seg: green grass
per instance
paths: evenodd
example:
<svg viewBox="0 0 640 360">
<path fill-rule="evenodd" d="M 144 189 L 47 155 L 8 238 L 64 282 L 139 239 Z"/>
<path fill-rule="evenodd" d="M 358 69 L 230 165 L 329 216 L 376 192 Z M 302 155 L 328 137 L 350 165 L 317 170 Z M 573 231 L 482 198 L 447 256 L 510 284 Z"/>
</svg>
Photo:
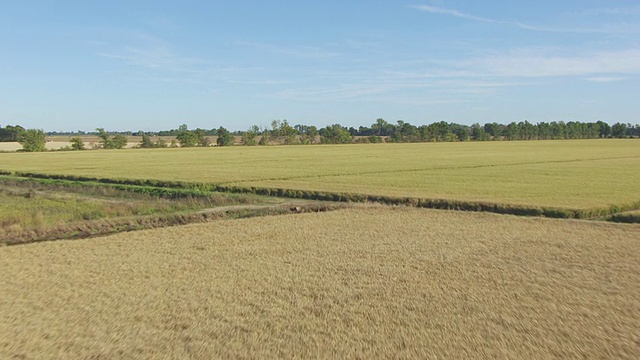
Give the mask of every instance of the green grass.
<svg viewBox="0 0 640 360">
<path fill-rule="evenodd" d="M 296 212 L 326 211 L 347 206 L 343 204 L 329 204 L 303 200 L 292 200 L 249 194 L 237 194 L 188 189 L 158 188 L 154 187 L 47 179 L 34 179 L 0 176 L 0 244 L 22 244 L 31 242 L 67 238 L 77 238 L 135 230 L 205 222 L 226 218 L 237 218 L 283 214 L 292 212 L 292 208 L 297 208 Z"/>
<path fill-rule="evenodd" d="M 640 224 L 640 210 L 635 210 L 637 211 L 630 211 L 612 215 L 609 219 L 614 222 L 629 223 L 633 223 Z"/>
<path fill-rule="evenodd" d="M 614 205 L 625 205 L 640 200 L 640 140 L 573 140 L 569 141 L 542 141 L 350 145 L 322 146 L 250 147 L 100 151 L 32 154 L 1 154 L 0 163 L 3 170 L 86 176 L 100 178 L 152 179 L 305 190 L 489 202 L 584 209 Z"/>
<path fill-rule="evenodd" d="M 108 218 L 138 216 L 177 212 L 213 206 L 213 202 L 205 199 L 187 199 L 175 200 L 150 197 L 131 196 L 127 198 L 123 197 L 89 196 L 60 191 L 53 192 L 10 190 L 0 187 L 0 227 L 18 227 L 24 230 L 42 229 L 53 226 L 60 226 L 75 222 Z"/>
<path fill-rule="evenodd" d="M 135 187 L 125 187 L 119 188 L 106 184 L 77 184 L 70 182 L 16 179 L 8 177 L 0 177 L 0 238 L 9 234 L 16 234 L 26 231 L 47 231 L 53 228 L 63 228 L 71 224 L 95 220 L 127 217 L 131 218 L 149 215 L 178 213 L 203 209 L 244 204 L 274 204 L 276 199 L 249 195 L 210 193 L 195 197 L 190 195 L 177 197 L 169 190 L 165 197 L 153 195 L 153 188 Z"/>
</svg>

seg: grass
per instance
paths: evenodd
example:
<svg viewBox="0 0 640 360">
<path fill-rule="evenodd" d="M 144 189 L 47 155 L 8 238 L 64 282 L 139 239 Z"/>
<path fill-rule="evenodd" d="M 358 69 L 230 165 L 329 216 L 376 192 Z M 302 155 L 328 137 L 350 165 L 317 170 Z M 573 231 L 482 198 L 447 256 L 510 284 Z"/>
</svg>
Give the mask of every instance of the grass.
<svg viewBox="0 0 640 360">
<path fill-rule="evenodd" d="M 635 210 L 637 211 L 632 211 L 624 212 L 616 214 L 613 214 L 610 218 L 611 221 L 625 223 L 640 223 L 640 210 Z"/>
<path fill-rule="evenodd" d="M 640 357 L 637 330 L 640 326 L 640 226 L 595 222 L 556 220 L 404 208 L 374 207 L 323 213 L 235 220 L 143 231 L 81 241 L 65 241 L 0 248 L 0 260 L 5 275 L 0 278 L 0 358 L 398 358 L 601 358 L 634 359 Z"/>
<path fill-rule="evenodd" d="M 447 199 L 583 209 L 587 208 L 626 204 L 640 200 L 636 195 L 640 192 L 640 143 L 636 140 L 573 140 L 565 141 L 477 142 L 467 143 L 388 144 L 329 146 L 245 147 L 190 149 L 166 149 L 76 152 L 33 154 L 1 154 L 3 170 L 113 178 L 126 178 L 202 182 L 227 185 L 273 187 L 302 190 L 345 192 L 440 199 Z"/>
<path fill-rule="evenodd" d="M 252 213 L 260 212 L 269 213 L 272 207 L 284 204 L 283 200 L 259 196 L 216 193 L 200 193 L 192 191 L 165 189 L 159 191 L 146 187 L 123 186 L 43 180 L 27 180 L 0 176 L 0 243 L 15 243 L 89 235 L 203 221 L 215 217 L 213 213 L 220 209 L 238 212 L 246 208 Z M 207 208 L 208 215 L 195 214 L 194 212 Z"/>
</svg>

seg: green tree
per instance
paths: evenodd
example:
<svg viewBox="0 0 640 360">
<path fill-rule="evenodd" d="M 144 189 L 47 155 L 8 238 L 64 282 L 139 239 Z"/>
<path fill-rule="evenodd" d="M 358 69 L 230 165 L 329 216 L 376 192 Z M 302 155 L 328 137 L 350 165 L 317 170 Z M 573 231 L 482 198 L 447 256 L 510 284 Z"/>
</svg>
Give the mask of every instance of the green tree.
<svg viewBox="0 0 640 360">
<path fill-rule="evenodd" d="M 100 141 L 102 148 L 107 149 L 111 149 L 113 145 L 109 135 L 103 128 L 97 128 L 96 130 L 98 133 L 98 137 L 102 140 Z"/>
<path fill-rule="evenodd" d="M 115 149 L 121 149 L 125 147 L 127 145 L 128 141 L 126 136 L 121 134 L 116 134 L 116 135 L 112 137 L 111 141 L 112 147 L 110 148 Z"/>
<path fill-rule="evenodd" d="M 303 125 L 299 127 L 300 136 L 301 134 L 301 138 L 300 140 L 302 144 L 313 144 L 317 142 L 317 138 L 319 134 L 319 132 L 316 126 L 307 126 Z"/>
<path fill-rule="evenodd" d="M 234 139 L 233 134 L 223 127 L 218 128 L 218 132 L 217 145 L 220 146 L 232 146 L 234 143 Z"/>
<path fill-rule="evenodd" d="M 451 141 L 451 130 L 448 124 L 443 121 L 432 123 L 432 124 L 428 125 L 427 130 L 428 136 L 435 141 Z M 455 135 L 452 137 L 455 138 Z"/>
<path fill-rule="evenodd" d="M 470 135 L 470 131 L 468 127 L 463 125 L 452 123 L 449 126 L 451 131 L 456 137 L 457 141 L 466 141 L 469 139 Z"/>
<path fill-rule="evenodd" d="M 25 130 L 22 126 L 18 125 L 14 126 L 8 125 L 4 128 L 0 127 L 0 142 L 14 142 L 18 141 L 20 134 L 24 132 Z"/>
<path fill-rule="evenodd" d="M 84 142 L 81 137 L 77 136 L 75 137 L 73 137 L 70 139 L 71 147 L 72 150 L 85 150 L 85 147 Z"/>
<path fill-rule="evenodd" d="M 97 128 L 98 136 L 101 140 L 101 147 L 105 149 L 121 149 L 125 147 L 128 142 L 126 136 L 121 134 L 117 134 L 112 137 L 102 128 Z"/>
<path fill-rule="evenodd" d="M 28 152 L 40 152 L 45 151 L 46 135 L 43 130 L 39 129 L 29 129 L 22 132 L 18 135 L 18 141 L 23 147 L 23 151 Z"/>
<path fill-rule="evenodd" d="M 242 133 L 241 141 L 242 145 L 249 146 L 253 146 L 257 145 L 257 143 L 256 139 L 258 135 L 259 131 L 259 129 L 257 125 L 255 125 L 246 131 Z"/>
<path fill-rule="evenodd" d="M 605 122 L 599 121 L 595 124 L 598 124 L 599 128 L 599 137 L 603 138 L 607 138 L 610 136 L 611 132 L 611 126 Z"/>
<path fill-rule="evenodd" d="M 188 130 L 187 124 L 182 124 L 179 128 L 176 138 L 180 144 L 181 147 L 192 147 L 196 146 L 198 142 L 198 138 L 196 134 L 192 131 Z"/>
<path fill-rule="evenodd" d="M 202 147 L 206 147 L 210 146 L 211 141 L 210 140 L 206 135 L 206 134 L 205 130 L 201 129 L 195 129 L 194 133 L 196 140 L 197 145 Z"/>
<path fill-rule="evenodd" d="M 342 144 L 351 143 L 352 139 L 351 135 L 347 129 L 339 124 L 335 124 L 326 127 L 320 131 L 321 141 L 322 143 L 333 144 Z"/>
<path fill-rule="evenodd" d="M 269 145 L 271 137 L 270 131 L 266 127 L 262 130 L 261 135 L 261 137 L 258 143 L 260 145 Z"/>
<path fill-rule="evenodd" d="M 520 132 L 518 127 L 516 123 L 514 122 L 510 122 L 505 128 L 503 132 L 504 135 L 506 140 L 519 140 L 520 138 Z"/>
<path fill-rule="evenodd" d="M 621 123 L 615 123 L 615 124 L 611 126 L 611 136 L 614 138 L 625 138 L 627 135 L 627 124 Z"/>
<path fill-rule="evenodd" d="M 471 126 L 471 138 L 476 141 L 484 141 L 488 140 L 488 135 L 485 131 L 483 126 L 482 126 L 478 123 L 476 123 Z"/>
<path fill-rule="evenodd" d="M 394 125 L 390 124 L 385 120 L 382 118 L 378 118 L 375 123 L 371 126 L 372 131 L 374 135 L 383 136 L 390 136 L 392 133 L 394 129 Z"/>
<path fill-rule="evenodd" d="M 142 134 L 142 138 L 138 146 L 140 148 L 154 148 L 156 147 L 154 143 L 152 141 L 150 136 L 146 134 Z"/>
</svg>

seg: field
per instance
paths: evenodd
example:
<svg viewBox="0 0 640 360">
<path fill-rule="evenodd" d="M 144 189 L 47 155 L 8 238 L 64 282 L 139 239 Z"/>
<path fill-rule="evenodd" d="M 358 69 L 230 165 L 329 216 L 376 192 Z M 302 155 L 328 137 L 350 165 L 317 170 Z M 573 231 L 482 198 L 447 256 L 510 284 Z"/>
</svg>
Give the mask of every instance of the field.
<svg viewBox="0 0 640 360">
<path fill-rule="evenodd" d="M 252 186 L 289 189 L 475 201 L 582 209 L 615 205 L 626 205 L 640 200 L 640 140 L 593 140 L 398 144 L 349 145 L 339 146 L 249 147 L 139 150 L 135 151 L 96 151 L 35 154 L 18 153 L 0 154 L 0 170 L 7 170 L 95 177 L 176 180 L 248 187 Z"/>
<path fill-rule="evenodd" d="M 637 359 L 640 353 L 640 140 L 578 140 L 552 141 L 193 148 L 0 154 L 0 295 L 0 358 L 451 358 L 542 359 L 563 358 Z M 581 209 L 589 220 L 546 219 L 572 209 Z M 455 201 L 478 207 L 456 207 L 477 212 L 432 210 L 418 207 L 454 208 Z M 547 212 L 531 212 L 529 207 L 549 207 Z"/>
<path fill-rule="evenodd" d="M 638 226 L 579 221 L 545 219 L 379 206 L 320 213 L 224 221 L 136 232 L 80 241 L 64 241 L 0 248 L 0 260 L 5 276 L 0 277 L 0 358 L 361 358 L 599 358 L 634 359 L 640 357 L 640 247 Z"/>
</svg>

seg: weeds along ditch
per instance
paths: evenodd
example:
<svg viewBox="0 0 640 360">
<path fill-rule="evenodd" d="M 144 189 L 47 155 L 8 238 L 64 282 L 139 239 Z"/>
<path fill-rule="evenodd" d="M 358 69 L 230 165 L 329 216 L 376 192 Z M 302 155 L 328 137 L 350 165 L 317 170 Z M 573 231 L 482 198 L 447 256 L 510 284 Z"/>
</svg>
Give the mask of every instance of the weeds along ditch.
<svg viewBox="0 0 640 360">
<path fill-rule="evenodd" d="M 251 187 L 180 181 L 170 181 L 147 179 L 121 179 L 97 178 L 82 176 L 43 174 L 26 172 L 11 172 L 5 171 L 0 173 L 11 177 L 26 179 L 37 179 L 54 184 L 58 182 L 79 185 L 101 186 L 105 184 L 119 190 L 128 190 L 158 196 L 178 197 L 185 196 L 199 196 L 211 193 L 244 196 L 254 196 L 310 200 L 343 203 L 378 203 L 388 205 L 393 205 L 435 209 L 496 213 L 500 214 L 568 219 L 588 219 L 607 220 L 623 222 L 619 219 L 625 219 L 625 222 L 640 222 L 637 216 L 616 215 L 634 211 L 640 209 L 640 200 L 629 203 L 583 209 L 510 204 L 506 203 L 469 201 L 446 199 L 432 199 L 361 194 L 289 189 L 281 188 Z"/>
<path fill-rule="evenodd" d="M 333 207 L 326 204 L 291 204 L 280 199 L 250 194 L 237 194 L 214 192 L 201 189 L 184 189 L 70 180 L 15 177 L 4 175 L 0 176 L 0 244 L 15 244 L 46 240 L 86 237 L 128 231 L 210 221 L 222 218 L 235 218 L 270 215 L 306 211 L 329 211 Z"/>
</svg>

